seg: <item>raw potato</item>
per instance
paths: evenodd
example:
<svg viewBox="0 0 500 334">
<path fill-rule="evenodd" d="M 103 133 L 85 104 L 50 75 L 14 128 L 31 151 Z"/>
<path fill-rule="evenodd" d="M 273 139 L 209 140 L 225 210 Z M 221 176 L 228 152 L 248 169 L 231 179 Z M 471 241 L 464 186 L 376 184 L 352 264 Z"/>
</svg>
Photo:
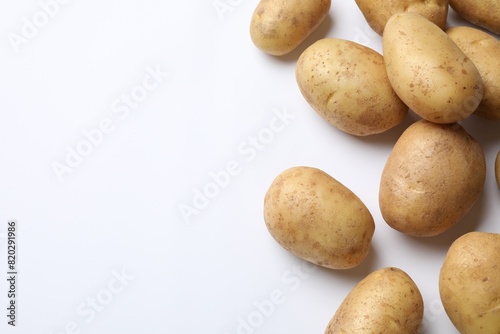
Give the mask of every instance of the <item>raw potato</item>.
<svg viewBox="0 0 500 334">
<path fill-rule="evenodd" d="M 478 29 L 464 26 L 448 28 L 446 32 L 449 36 L 473 62 L 481 75 L 484 87 L 484 92 L 483 97 L 479 105 L 474 114 L 481 117 L 493 120 L 500 120 L 500 41 L 488 34 Z"/>
<path fill-rule="evenodd" d="M 419 236 L 435 236 L 445 231 L 462 219 L 479 197 L 483 189 L 486 173 L 486 166 L 484 154 L 478 142 L 473 138 L 458 124 L 436 124 L 421 119 L 407 128 L 395 145 L 387 161 L 382 174 L 379 193 L 379 202 L 382 215 L 386 222 L 393 228 L 408 235 Z"/>
<path fill-rule="evenodd" d="M 379 53 L 367 47 L 351 41 L 332 38 L 319 40 L 305 50 L 299 58 L 296 68 L 296 80 L 303 96 L 316 112 L 332 125 L 343 131 L 353 135 L 364 136 L 383 132 L 393 127 L 401 122 L 407 114 L 408 108 L 398 97 L 388 81 L 383 58 Z"/>
<path fill-rule="evenodd" d="M 264 216 L 266 225 L 271 235 L 281 246 L 297 256 L 305 260 L 321 266 L 333 269 L 348 269 L 357 266 L 368 254 L 375 226 L 372 216 L 360 199 L 347 188 L 329 175 L 318 169 L 310 167 L 293 167 L 282 172 L 272 183 L 265 196 L 264 205 Z"/>
<path fill-rule="evenodd" d="M 500 2 L 497 0 L 449 0 L 450 4 L 452 8 L 464 18 L 470 22 L 484 28 L 489 30 L 494 33 L 500 35 Z"/>
<path fill-rule="evenodd" d="M 403 333 L 408 334 L 417 333 L 422 323 L 424 306 L 420 291 L 412 279 L 401 269 L 392 267 L 377 270 L 366 277 L 354 287 L 342 303 L 328 325 L 325 334 L 344 334 L 348 333 L 365 334 L 379 333 L 390 334 L 398 334 Z"/>
<path fill-rule="evenodd" d="M 500 190 L 500 151 L 499 151 L 496 157 L 495 168 L 495 174 L 497 182 L 497 184 Z"/>
<path fill-rule="evenodd" d="M 470 232 L 457 239 L 449 249 L 440 272 L 439 283 L 440 296 L 445 310 L 451 320 L 461 334 L 500 334 L 500 234 L 480 232 Z"/>
<path fill-rule="evenodd" d="M 468 58 L 443 30 L 425 18 L 415 13 L 394 14 L 387 23 L 383 37 L 383 52 L 389 79 L 398 96 L 416 113 L 423 118 L 436 123 L 452 123 L 460 121 L 468 117 L 475 111 L 483 96 L 483 85 L 481 77 L 473 62 Z"/>
<path fill-rule="evenodd" d="M 290 52 L 303 42 L 308 35 L 318 27 L 328 14 L 330 9 L 331 0 L 261 0 L 254 11 L 251 21 L 250 28 L 250 33 L 252 41 L 258 48 L 267 53 L 278 56 L 286 54 Z"/>
<path fill-rule="evenodd" d="M 389 0 L 356 0 L 356 3 L 363 14 L 367 22 L 372 29 L 380 35 L 382 35 L 386 24 L 389 19 L 393 14 L 405 12 L 411 12 L 419 14 L 426 18 L 444 30 L 447 19 L 449 0 L 430 0 L 426 1 L 420 0 L 401 0 L 397 1 Z"/>
</svg>

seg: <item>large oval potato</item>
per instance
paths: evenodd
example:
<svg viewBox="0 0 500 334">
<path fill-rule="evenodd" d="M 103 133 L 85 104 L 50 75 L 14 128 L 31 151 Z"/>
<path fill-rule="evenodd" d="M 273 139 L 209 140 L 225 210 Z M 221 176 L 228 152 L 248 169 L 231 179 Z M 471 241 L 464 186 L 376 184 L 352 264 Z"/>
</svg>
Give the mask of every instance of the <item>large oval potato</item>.
<svg viewBox="0 0 500 334">
<path fill-rule="evenodd" d="M 480 232 L 470 232 L 457 239 L 449 248 L 440 272 L 439 283 L 440 296 L 445 310 L 451 320 L 461 334 L 500 334 L 500 234 Z"/>
<path fill-rule="evenodd" d="M 445 28 L 447 19 L 449 0 L 430 0 L 426 1 L 418 0 L 401 0 L 397 1 L 389 0 L 356 0 L 356 3 L 361 11 L 370 27 L 380 35 L 382 35 L 386 24 L 390 17 L 396 13 L 411 12 L 419 14 L 426 18 L 443 29 Z"/>
<path fill-rule="evenodd" d="M 386 222 L 393 228 L 408 235 L 419 236 L 432 236 L 442 233 L 458 222 L 470 209 L 479 197 L 483 189 L 486 173 L 486 166 L 484 154 L 478 142 L 473 138 L 458 124 L 438 124 L 421 120 L 409 126 L 396 143 L 387 161 L 382 174 L 379 192 L 379 202 L 382 215 Z"/>
<path fill-rule="evenodd" d="M 423 301 L 420 291 L 409 275 L 400 269 L 392 267 L 380 269 L 368 275 L 354 287 L 344 300 L 327 326 L 325 334 L 344 334 L 348 333 L 363 334 L 382 333 L 387 334 L 398 334 L 403 333 L 407 334 L 418 333 L 423 319 Z"/>
<path fill-rule="evenodd" d="M 488 34 L 478 29 L 465 26 L 459 26 L 446 29 L 448 35 L 473 62 L 481 75 L 484 87 L 484 92 L 483 97 L 479 105 L 474 114 L 487 119 L 496 120 L 500 120 L 500 41 Z"/>
<path fill-rule="evenodd" d="M 290 52 L 303 42 L 308 35 L 317 28 L 320 24 L 327 16 L 329 12 L 331 4 L 331 0 L 261 0 L 255 9 L 251 20 L 250 29 L 251 38 L 254 44 L 261 50 L 272 55 L 280 56 Z"/>
<path fill-rule="evenodd" d="M 416 113 L 423 118 L 436 123 L 452 123 L 460 121 L 468 117 L 475 111 L 483 96 L 483 85 L 481 77 L 477 69 L 473 63 L 460 49 L 442 29 L 420 15 L 408 12 L 394 15 L 388 21 L 383 34 L 383 52 L 389 80 L 399 97 Z"/>
<path fill-rule="evenodd" d="M 465 19 L 474 24 L 491 31 L 496 34 L 500 35 L 500 1 L 496 0 L 449 0 L 450 6 Z"/>
<path fill-rule="evenodd" d="M 332 125 L 343 131 L 353 135 L 364 136 L 383 132 L 393 127 L 401 122 L 407 114 L 408 108 L 398 97 L 388 81 L 383 58 L 379 53 L 367 47 L 351 41 L 332 38 L 326 38 L 315 42 L 304 51 L 299 58 L 296 68 L 296 79 L 300 90 L 305 99 L 319 115 Z"/>
<path fill-rule="evenodd" d="M 346 269 L 354 267 L 361 263 L 369 251 L 375 226 L 371 214 L 358 197 L 342 184 L 326 173 L 318 169 L 310 167 L 294 167 L 284 171 L 275 178 L 265 196 L 264 205 L 264 217 L 266 225 L 271 235 L 281 246 L 302 259 L 324 267 L 335 269 Z"/>
</svg>

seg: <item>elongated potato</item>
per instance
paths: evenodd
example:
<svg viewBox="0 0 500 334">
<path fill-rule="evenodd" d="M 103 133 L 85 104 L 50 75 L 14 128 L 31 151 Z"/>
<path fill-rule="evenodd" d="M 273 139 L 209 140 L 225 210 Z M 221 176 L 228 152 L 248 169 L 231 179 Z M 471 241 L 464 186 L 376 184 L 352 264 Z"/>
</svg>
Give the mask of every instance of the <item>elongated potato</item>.
<svg viewBox="0 0 500 334">
<path fill-rule="evenodd" d="M 483 189 L 486 173 L 486 164 L 483 152 L 478 142 L 472 137 L 458 124 L 438 124 L 423 120 L 419 120 L 406 129 L 395 145 L 387 161 L 382 174 L 379 195 L 379 202 L 382 215 L 386 222 L 393 228 L 405 234 L 416 236 L 435 236 L 447 230 L 461 220 L 477 200 Z"/>
<path fill-rule="evenodd" d="M 265 196 L 264 205 L 264 217 L 266 225 L 271 235 L 281 246 L 300 258 L 318 265 L 333 269 L 348 269 L 359 265 L 369 252 L 371 241 L 375 228 L 373 218 L 368 210 L 358 197 L 342 184 L 326 173 L 316 168 L 308 167 L 294 167 L 284 171 L 275 178 Z"/>
<path fill-rule="evenodd" d="M 450 0 L 450 6 L 465 19 L 474 24 L 490 31 L 500 36 L 500 2 L 497 0 Z"/>
<path fill-rule="evenodd" d="M 484 92 L 483 97 L 479 105 L 474 114 L 481 117 L 493 120 L 500 120 L 500 41 L 488 34 L 478 29 L 464 26 L 458 26 L 445 30 L 448 35 L 473 62 L 481 75 L 484 87 Z"/>
<path fill-rule="evenodd" d="M 441 269 L 439 279 L 439 290 L 443 306 L 448 316 L 460 333 L 465 334 L 500 334 L 500 234 L 480 232 L 470 232 L 457 239 L 451 246 L 448 251 Z"/>
<path fill-rule="evenodd" d="M 394 334 L 404 333 L 409 334 L 417 333 L 422 323 L 424 306 L 420 291 L 410 276 L 401 269 L 391 267 L 380 269 L 371 273 L 356 285 L 344 300 L 327 326 L 325 334 L 371 334 L 375 333 Z"/>
<path fill-rule="evenodd" d="M 296 79 L 301 93 L 314 110 L 330 124 L 347 133 L 359 136 L 365 136 L 383 132 L 399 124 L 406 116 L 408 108 L 395 93 L 388 80 L 383 58 L 379 53 L 372 49 L 354 42 L 342 39 L 326 38 L 316 42 L 305 50 L 299 58 L 296 68 Z"/>
<path fill-rule="evenodd" d="M 452 123 L 460 121 L 468 117 L 476 110 L 483 96 L 483 84 L 479 72 L 473 63 L 442 29 L 420 15 L 407 12 L 393 15 L 388 21 L 384 31 L 383 40 L 383 51 L 388 77 L 391 84 L 395 91 L 407 106 L 423 118 L 436 123 Z"/>
<path fill-rule="evenodd" d="M 251 21 L 250 28 L 250 33 L 253 43 L 261 50 L 272 55 L 280 56 L 290 52 L 303 42 L 308 35 L 317 28 L 320 24 L 327 16 L 330 10 L 331 0 L 261 0 L 254 11 Z"/>
<path fill-rule="evenodd" d="M 380 35 L 382 35 L 386 24 L 389 18 L 396 13 L 411 12 L 419 14 L 426 18 L 444 30 L 447 19 L 449 0 L 429 0 L 425 1 L 419 0 L 400 0 L 396 1 L 392 0 L 356 0 L 356 3 L 363 14 L 367 22 L 372 29 Z"/>
</svg>

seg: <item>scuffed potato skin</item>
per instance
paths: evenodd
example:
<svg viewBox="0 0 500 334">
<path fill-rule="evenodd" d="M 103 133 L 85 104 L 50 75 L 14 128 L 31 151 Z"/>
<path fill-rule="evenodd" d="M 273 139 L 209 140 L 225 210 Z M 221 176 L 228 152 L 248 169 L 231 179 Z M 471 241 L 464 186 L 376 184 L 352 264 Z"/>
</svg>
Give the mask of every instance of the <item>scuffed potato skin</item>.
<svg viewBox="0 0 500 334">
<path fill-rule="evenodd" d="M 375 227 L 373 218 L 367 208 L 355 194 L 328 174 L 316 168 L 300 166 L 288 169 L 278 175 L 272 183 L 265 196 L 264 203 L 264 218 L 267 228 L 271 235 L 281 246 L 295 255 L 309 262 L 331 269 L 347 269 L 352 268 L 360 264 L 369 252 Z"/>
<path fill-rule="evenodd" d="M 441 269 L 439 279 L 439 287 L 442 303 L 448 316 L 460 333 L 465 334 L 500 334 L 500 234 L 480 232 L 470 232 L 457 239 L 449 248 Z"/>
<path fill-rule="evenodd" d="M 329 12 L 332 0 L 261 0 L 255 9 L 251 19 L 250 28 L 250 36 L 255 46 L 264 52 L 277 56 L 285 55 L 293 50 L 305 40 L 324 20 L 327 16 Z"/>
<path fill-rule="evenodd" d="M 345 334 L 349 333 L 364 334 L 382 333 L 387 334 L 417 334 L 423 319 L 423 301 L 420 291 L 410 276 L 401 269 L 390 267 L 380 269 L 368 275 L 354 287 L 344 300 L 327 326 L 325 334 Z"/>
</svg>

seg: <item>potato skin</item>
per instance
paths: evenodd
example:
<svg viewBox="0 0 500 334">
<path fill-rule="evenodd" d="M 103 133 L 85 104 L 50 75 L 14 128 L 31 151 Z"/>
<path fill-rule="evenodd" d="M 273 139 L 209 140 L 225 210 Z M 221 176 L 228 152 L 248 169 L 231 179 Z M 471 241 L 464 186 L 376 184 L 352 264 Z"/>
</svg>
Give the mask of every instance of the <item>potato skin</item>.
<svg viewBox="0 0 500 334">
<path fill-rule="evenodd" d="M 500 120 L 500 56 L 500 41 L 488 34 L 478 29 L 465 26 L 450 27 L 445 31 L 448 35 L 473 62 L 481 75 L 484 87 L 484 92 L 483 97 L 479 105 L 474 114 L 487 119 L 496 120 Z"/>
<path fill-rule="evenodd" d="M 255 9 L 250 24 L 250 32 L 251 38 L 256 47 L 269 54 L 279 56 L 289 53 L 305 40 L 308 35 L 314 31 L 327 16 L 329 12 L 331 4 L 331 0 L 261 0 Z"/>
<path fill-rule="evenodd" d="M 445 310 L 451 320 L 461 334 L 500 334 L 500 234 L 480 232 L 470 232 L 457 239 L 451 246 L 448 251 L 441 269 L 439 279 L 439 287 L 441 299 Z"/>
<path fill-rule="evenodd" d="M 264 220 L 271 235 L 281 246 L 302 259 L 321 266 L 333 269 L 348 269 L 357 266 L 368 254 L 375 226 L 372 216 L 366 207 L 357 196 L 342 184 L 326 173 L 316 168 L 308 167 L 293 167 L 279 174 L 272 183 L 265 196 L 264 203 Z"/>
<path fill-rule="evenodd" d="M 389 80 L 396 93 L 408 107 L 423 118 L 436 123 L 452 123 L 460 121 L 468 117 L 475 111 L 483 96 L 483 84 L 479 72 L 473 63 L 460 49 L 442 29 L 418 14 L 408 12 L 394 15 L 388 21 L 383 34 L 383 52 Z"/>
<path fill-rule="evenodd" d="M 463 218 L 480 196 L 484 185 L 486 173 L 486 166 L 484 154 L 478 142 L 473 138 L 458 124 L 437 124 L 424 120 L 420 120 L 407 128 L 395 145 L 387 161 L 382 174 L 379 192 L 379 203 L 382 216 L 391 227 L 405 234 L 424 237 L 437 235 L 447 230 Z"/>
<path fill-rule="evenodd" d="M 447 20 L 449 0 L 431 0 L 427 1 L 417 0 L 401 0 L 397 1 L 389 0 L 356 0 L 356 3 L 363 14 L 367 22 L 372 29 L 380 35 L 382 35 L 386 24 L 390 17 L 396 13 L 409 12 L 418 13 L 444 30 Z"/>
<path fill-rule="evenodd" d="M 301 93 L 314 110 L 330 124 L 347 133 L 359 136 L 371 135 L 383 132 L 393 127 L 401 122 L 407 114 L 408 108 L 399 98 L 392 88 L 387 77 L 383 58 L 379 53 L 372 49 L 354 42 L 335 38 L 327 38 L 317 41 L 303 52 L 299 58 L 296 68 L 296 79 Z"/>
<path fill-rule="evenodd" d="M 343 334 L 347 333 L 366 334 L 378 333 L 391 334 L 398 334 L 403 333 L 408 334 L 417 333 L 422 323 L 424 306 L 420 291 L 412 279 L 401 269 L 391 267 L 380 269 L 370 274 L 355 286 L 344 300 L 327 326 L 325 334 Z"/>
<path fill-rule="evenodd" d="M 497 0 L 450 0 L 450 5 L 457 13 L 470 22 L 478 26 L 486 29 L 500 36 L 500 2 Z"/>
<path fill-rule="evenodd" d="M 495 175 L 498 187 L 500 190 L 500 150 L 497 154 L 495 164 Z"/>
</svg>

